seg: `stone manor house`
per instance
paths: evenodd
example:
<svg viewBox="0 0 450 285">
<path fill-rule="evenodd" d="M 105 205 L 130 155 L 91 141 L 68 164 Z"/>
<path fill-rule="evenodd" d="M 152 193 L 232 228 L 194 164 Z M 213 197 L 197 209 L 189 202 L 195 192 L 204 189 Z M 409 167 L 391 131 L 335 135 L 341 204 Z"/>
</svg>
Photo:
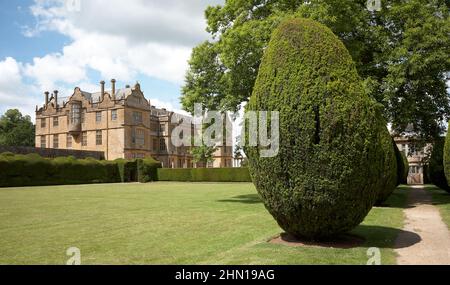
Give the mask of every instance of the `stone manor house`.
<svg viewBox="0 0 450 285">
<path fill-rule="evenodd" d="M 102 151 L 107 160 L 122 158 L 126 159 L 152 157 L 160 161 L 165 168 L 188 168 L 201 166 L 194 163 L 188 146 L 175 147 L 171 141 L 171 132 L 178 125 L 172 122 L 172 116 L 183 116 L 165 109 L 155 108 L 144 96 L 138 83 L 134 87 L 126 86 L 125 88 L 116 90 L 114 78 L 111 82 L 111 90 L 105 92 L 105 81 L 100 82 L 102 91 L 94 93 L 86 92 L 77 87 L 72 95 L 61 100 L 58 96 L 58 90 L 51 94 L 45 91 L 45 105 L 40 108 L 36 107 L 36 147 L 41 148 L 68 149 L 94 151 Z M 219 146 L 214 155 L 214 162 L 207 165 L 207 167 L 232 167 L 233 161 L 233 155 L 232 146 Z"/>
<path fill-rule="evenodd" d="M 431 150 L 431 144 L 426 144 L 424 148 L 418 149 L 413 148 L 414 140 L 407 137 L 399 136 L 394 138 L 396 144 L 400 151 L 404 153 L 408 159 L 409 167 L 409 171 L 407 179 L 408 184 L 424 184 L 425 180 L 425 173 L 424 169 L 425 165 L 424 161 L 428 152 Z"/>
</svg>

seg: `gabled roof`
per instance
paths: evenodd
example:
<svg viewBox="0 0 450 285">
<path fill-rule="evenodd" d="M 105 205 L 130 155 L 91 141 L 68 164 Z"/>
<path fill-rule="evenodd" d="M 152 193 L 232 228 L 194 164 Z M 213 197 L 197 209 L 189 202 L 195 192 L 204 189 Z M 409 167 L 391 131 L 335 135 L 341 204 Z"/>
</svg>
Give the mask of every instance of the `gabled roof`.
<svg viewBox="0 0 450 285">
<path fill-rule="evenodd" d="M 101 92 L 97 92 L 91 93 L 85 91 L 81 91 L 83 96 L 88 100 L 92 100 L 93 103 L 97 103 L 101 101 Z M 116 90 L 116 99 L 119 100 L 125 99 L 132 94 L 132 89 L 131 87 L 129 88 L 124 88 Z M 105 90 L 105 93 L 112 94 L 112 90 Z"/>
</svg>

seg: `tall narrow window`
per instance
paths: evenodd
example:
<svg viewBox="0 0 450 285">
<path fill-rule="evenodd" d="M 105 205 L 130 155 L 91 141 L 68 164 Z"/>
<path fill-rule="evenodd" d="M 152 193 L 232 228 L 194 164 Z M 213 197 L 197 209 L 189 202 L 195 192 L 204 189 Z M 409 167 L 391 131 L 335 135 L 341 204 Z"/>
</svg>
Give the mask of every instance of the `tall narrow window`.
<svg viewBox="0 0 450 285">
<path fill-rule="evenodd" d="M 131 134 L 131 140 L 132 144 L 135 144 L 136 142 L 136 130 L 133 128 L 132 127 Z"/>
<path fill-rule="evenodd" d="M 102 112 L 100 111 L 98 112 L 96 112 L 96 121 L 97 123 L 101 122 L 102 118 Z"/>
<path fill-rule="evenodd" d="M 87 146 L 87 132 L 83 132 L 82 135 L 82 146 Z"/>
<path fill-rule="evenodd" d="M 140 146 L 144 146 L 145 144 L 145 135 L 144 130 L 141 129 L 137 129 L 136 132 L 136 145 Z"/>
<path fill-rule="evenodd" d="M 59 117 L 53 117 L 53 126 L 55 127 L 59 126 Z"/>
<path fill-rule="evenodd" d="M 165 151 L 167 149 L 166 146 L 165 140 L 166 139 L 162 138 L 160 140 L 160 149 L 161 151 Z"/>
<path fill-rule="evenodd" d="M 102 145 L 102 132 L 103 131 L 100 130 L 96 131 L 96 145 Z"/>
<path fill-rule="evenodd" d="M 137 124 L 142 123 L 143 119 L 142 121 L 142 113 L 140 112 L 133 111 L 133 120 L 135 124 Z"/>
<path fill-rule="evenodd" d="M 77 125 L 80 123 L 81 109 L 81 103 L 76 102 L 72 104 L 71 109 L 70 118 L 71 116 L 70 122 L 71 120 L 71 124 L 76 125 Z"/>
<path fill-rule="evenodd" d="M 111 120 L 113 121 L 117 120 L 117 110 L 111 110 Z"/>
<path fill-rule="evenodd" d="M 41 148 L 46 148 L 46 138 L 45 136 L 41 136 L 40 139 L 40 144 Z"/>
<path fill-rule="evenodd" d="M 81 123 L 84 124 L 85 122 L 85 112 L 83 109 L 81 112 Z"/>
<path fill-rule="evenodd" d="M 46 118 L 42 118 L 41 121 L 41 128 L 45 128 L 46 126 Z"/>
<path fill-rule="evenodd" d="M 59 135 L 53 135 L 53 148 L 57 149 L 58 147 L 59 149 Z"/>
<path fill-rule="evenodd" d="M 66 141 L 66 147 L 68 148 L 72 148 L 72 136 L 69 134 L 67 134 Z"/>
<path fill-rule="evenodd" d="M 158 130 L 162 133 L 165 132 L 165 124 L 160 124 L 160 130 Z"/>
</svg>

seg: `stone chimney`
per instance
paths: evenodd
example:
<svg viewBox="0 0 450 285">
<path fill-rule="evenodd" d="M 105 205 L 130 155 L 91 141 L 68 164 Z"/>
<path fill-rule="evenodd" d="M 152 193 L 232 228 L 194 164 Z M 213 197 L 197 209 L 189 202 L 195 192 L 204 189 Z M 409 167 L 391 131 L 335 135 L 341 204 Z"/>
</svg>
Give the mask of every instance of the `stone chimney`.
<svg viewBox="0 0 450 285">
<path fill-rule="evenodd" d="M 101 80 L 103 81 L 100 81 L 101 89 L 101 95 L 103 98 L 103 96 L 105 92 L 105 81 Z"/>
<path fill-rule="evenodd" d="M 54 90 L 54 94 L 55 104 L 55 108 L 59 107 L 58 106 L 58 90 Z"/>
<path fill-rule="evenodd" d="M 45 105 L 47 106 L 49 102 L 49 93 L 47 90 L 45 93 L 44 91 L 45 97 Z"/>
<path fill-rule="evenodd" d="M 112 89 L 111 94 L 112 92 L 111 96 L 114 101 L 115 99 L 116 88 L 115 85 L 116 81 L 115 79 L 111 79 L 111 83 Z"/>
</svg>

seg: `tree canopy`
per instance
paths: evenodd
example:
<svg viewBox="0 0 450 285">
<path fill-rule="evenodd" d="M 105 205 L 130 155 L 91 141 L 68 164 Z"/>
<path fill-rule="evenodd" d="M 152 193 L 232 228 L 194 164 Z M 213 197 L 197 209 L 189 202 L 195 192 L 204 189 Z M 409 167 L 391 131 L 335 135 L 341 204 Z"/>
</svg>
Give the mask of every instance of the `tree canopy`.
<svg viewBox="0 0 450 285">
<path fill-rule="evenodd" d="M 327 25 L 343 42 L 350 53 L 360 76 L 364 79 L 366 91 L 384 106 L 384 115 L 397 133 L 402 133 L 409 124 L 417 134 L 426 138 L 438 136 L 444 128 L 443 122 L 449 118 L 450 112 L 447 84 L 450 67 L 450 27 L 449 14 L 450 2 L 442 0 L 383 0 L 381 11 L 368 11 L 365 0 L 255 0 L 227 0 L 224 5 L 211 6 L 206 9 L 207 29 L 213 39 L 200 44 L 193 49 L 185 82 L 182 91 L 181 102 L 185 110 L 193 112 L 194 103 L 200 103 L 210 109 L 235 111 L 251 96 L 263 53 L 268 43 L 273 30 L 286 16 L 295 16 L 313 19 Z"/>
<path fill-rule="evenodd" d="M 11 109 L 6 111 L 6 113 L 0 117 L 0 145 L 5 146 L 35 146 L 35 128 L 31 120 L 30 116 L 23 116 L 18 109 Z"/>
<path fill-rule="evenodd" d="M 206 167 L 208 162 L 209 163 L 214 161 L 214 154 L 217 149 L 217 147 L 206 146 L 204 144 L 200 146 L 196 146 L 191 149 L 191 154 L 193 157 L 193 161 L 196 163 L 200 163 L 201 167 Z"/>
</svg>

